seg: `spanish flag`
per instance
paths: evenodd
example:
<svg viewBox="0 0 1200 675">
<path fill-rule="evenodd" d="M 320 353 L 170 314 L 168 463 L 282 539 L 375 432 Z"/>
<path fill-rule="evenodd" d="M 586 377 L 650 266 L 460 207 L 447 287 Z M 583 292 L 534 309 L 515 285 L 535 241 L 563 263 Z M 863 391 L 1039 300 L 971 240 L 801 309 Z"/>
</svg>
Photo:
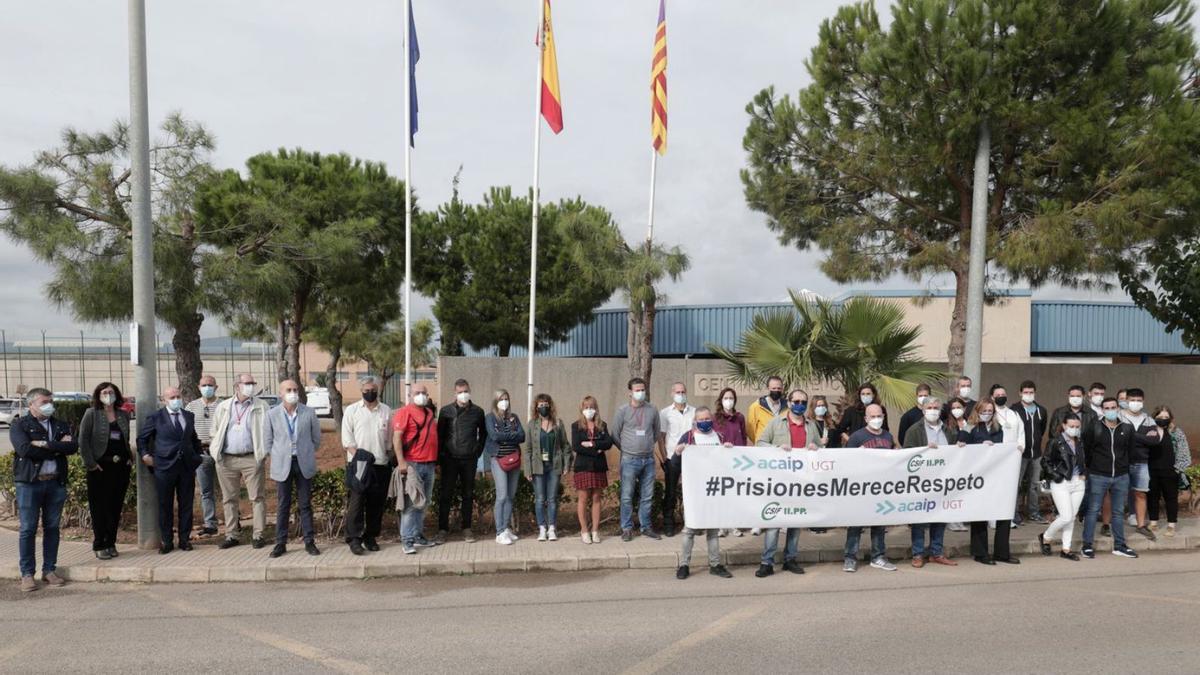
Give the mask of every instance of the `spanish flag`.
<svg viewBox="0 0 1200 675">
<path fill-rule="evenodd" d="M 542 61 L 541 114 L 555 134 L 562 132 L 563 127 L 562 109 L 555 46 L 552 27 L 550 0 L 543 0 L 543 9 L 544 17 L 539 46 L 543 50 Z"/>
<path fill-rule="evenodd" d="M 661 155 L 665 155 L 667 140 L 667 80 L 666 76 L 667 58 L 665 8 L 665 0 L 660 0 L 660 5 L 653 56 L 651 85 L 652 95 L 652 115 L 651 124 L 653 148 Z"/>
</svg>

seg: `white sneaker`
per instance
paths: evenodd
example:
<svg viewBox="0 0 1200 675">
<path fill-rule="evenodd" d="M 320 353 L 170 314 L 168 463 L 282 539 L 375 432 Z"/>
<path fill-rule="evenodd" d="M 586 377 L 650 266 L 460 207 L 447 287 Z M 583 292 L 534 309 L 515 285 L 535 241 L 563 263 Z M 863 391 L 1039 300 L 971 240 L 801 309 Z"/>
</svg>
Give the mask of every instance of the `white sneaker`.
<svg viewBox="0 0 1200 675">
<path fill-rule="evenodd" d="M 751 534 L 754 536 L 757 536 L 761 535 L 762 530 L 761 529 L 756 527 L 751 530 Z"/>
<path fill-rule="evenodd" d="M 947 529 L 951 531 L 960 532 L 964 532 L 969 530 L 965 523 L 959 522 L 956 522 L 947 524 Z"/>
<path fill-rule="evenodd" d="M 556 534 L 556 530 L 555 526 L 550 526 L 547 530 L 546 537 L 548 541 L 557 541 L 558 538 Z"/>
<path fill-rule="evenodd" d="M 495 540 L 497 544 L 502 545 L 511 545 L 514 543 L 512 539 L 507 536 L 507 531 L 505 531 L 496 536 Z"/>
<path fill-rule="evenodd" d="M 592 544 L 591 534 L 585 531 L 581 533 L 581 539 L 584 544 Z"/>
<path fill-rule="evenodd" d="M 543 526 L 539 526 L 539 531 L 537 541 L 541 542 L 545 542 L 547 539 L 547 528 Z"/>
<path fill-rule="evenodd" d="M 738 537 L 743 537 L 744 535 L 744 530 L 740 529 L 737 529 L 733 530 L 735 536 Z"/>
<path fill-rule="evenodd" d="M 1136 514 L 1130 514 L 1127 519 L 1127 525 L 1133 527 L 1137 527 L 1137 518 Z"/>
<path fill-rule="evenodd" d="M 591 534 L 591 543 L 595 544 L 599 544 L 602 540 L 598 531 L 593 531 Z"/>
<path fill-rule="evenodd" d="M 724 538 L 728 536 L 729 530 L 727 529 L 719 529 L 719 533 L 718 534 L 719 538 Z"/>
<path fill-rule="evenodd" d="M 506 534 L 508 538 L 515 542 L 519 540 L 519 538 L 510 528 L 505 530 L 505 534 Z"/>
</svg>

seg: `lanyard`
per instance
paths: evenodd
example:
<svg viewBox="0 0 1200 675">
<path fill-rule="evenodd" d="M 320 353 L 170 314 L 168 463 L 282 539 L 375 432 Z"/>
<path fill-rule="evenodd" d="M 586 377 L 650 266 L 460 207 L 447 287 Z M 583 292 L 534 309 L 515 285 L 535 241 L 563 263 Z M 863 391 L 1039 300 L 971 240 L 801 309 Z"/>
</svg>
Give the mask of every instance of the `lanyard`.
<svg viewBox="0 0 1200 675">
<path fill-rule="evenodd" d="M 287 425 L 290 440 L 295 442 L 296 420 L 297 415 L 289 415 L 285 410 L 285 421 Z"/>
<path fill-rule="evenodd" d="M 235 425 L 240 425 L 243 419 L 252 407 L 252 404 L 249 403 L 250 399 L 247 399 L 247 404 L 238 403 L 235 400 L 234 405 Z M 238 408 L 242 408 L 239 415 Z"/>
</svg>

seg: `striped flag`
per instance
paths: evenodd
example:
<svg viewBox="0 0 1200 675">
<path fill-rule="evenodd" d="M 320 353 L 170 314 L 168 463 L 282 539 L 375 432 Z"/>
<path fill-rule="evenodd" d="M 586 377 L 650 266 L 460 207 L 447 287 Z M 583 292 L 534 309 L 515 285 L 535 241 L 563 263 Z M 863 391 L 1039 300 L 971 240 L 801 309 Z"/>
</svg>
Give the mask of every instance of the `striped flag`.
<svg viewBox="0 0 1200 675">
<path fill-rule="evenodd" d="M 542 38 L 539 45 L 543 51 L 542 62 L 541 113 L 553 132 L 557 134 L 563 130 L 563 121 L 555 45 L 552 28 L 550 0 L 543 0 L 544 6 L 544 21 L 541 33 Z"/>
<path fill-rule="evenodd" d="M 652 92 L 652 117 L 651 121 L 652 141 L 653 148 L 661 155 L 665 155 L 667 143 L 667 79 L 666 74 L 667 58 L 665 8 L 665 0 L 660 0 L 660 7 L 657 26 L 652 64 L 651 88 Z"/>
</svg>

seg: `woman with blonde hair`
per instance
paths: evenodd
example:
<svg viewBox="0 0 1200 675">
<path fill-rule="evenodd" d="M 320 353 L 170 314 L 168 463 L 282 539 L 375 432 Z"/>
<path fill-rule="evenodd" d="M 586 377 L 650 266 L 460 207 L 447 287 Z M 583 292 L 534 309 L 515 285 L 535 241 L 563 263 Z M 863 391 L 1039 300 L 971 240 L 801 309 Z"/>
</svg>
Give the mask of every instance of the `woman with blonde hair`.
<svg viewBox="0 0 1200 675">
<path fill-rule="evenodd" d="M 580 404 L 580 418 L 571 424 L 571 442 L 574 458 L 574 484 L 577 494 L 577 514 L 581 529 L 581 538 L 584 544 L 598 544 L 601 540 L 599 530 L 602 493 L 607 486 L 608 467 L 606 453 L 614 444 L 606 424 L 599 415 L 599 408 L 596 399 L 590 395 L 584 397 Z M 590 500 L 591 523 L 589 528 L 588 516 Z"/>
<path fill-rule="evenodd" d="M 502 388 L 495 392 L 492 409 L 484 418 L 487 435 L 483 455 L 490 467 L 493 476 L 496 496 L 493 513 L 497 535 L 496 544 L 511 545 L 515 540 L 510 528 L 514 500 L 521 472 L 521 444 L 525 442 L 525 432 L 518 416 L 511 411 L 510 394 Z"/>
<path fill-rule="evenodd" d="M 1000 520 L 995 523 L 994 541 L 991 556 L 988 552 L 988 521 L 979 521 L 970 523 L 972 556 L 978 563 L 994 566 L 997 561 L 1012 564 L 1019 564 L 1020 560 L 1011 554 L 1010 543 L 1010 520 Z M 960 433 L 960 440 L 970 444 L 992 445 L 1004 442 L 1004 429 L 996 415 L 998 410 L 995 401 L 989 396 L 977 402 L 970 415 L 965 439 Z M 1017 452 L 1022 449 L 1018 445 Z"/>
</svg>

